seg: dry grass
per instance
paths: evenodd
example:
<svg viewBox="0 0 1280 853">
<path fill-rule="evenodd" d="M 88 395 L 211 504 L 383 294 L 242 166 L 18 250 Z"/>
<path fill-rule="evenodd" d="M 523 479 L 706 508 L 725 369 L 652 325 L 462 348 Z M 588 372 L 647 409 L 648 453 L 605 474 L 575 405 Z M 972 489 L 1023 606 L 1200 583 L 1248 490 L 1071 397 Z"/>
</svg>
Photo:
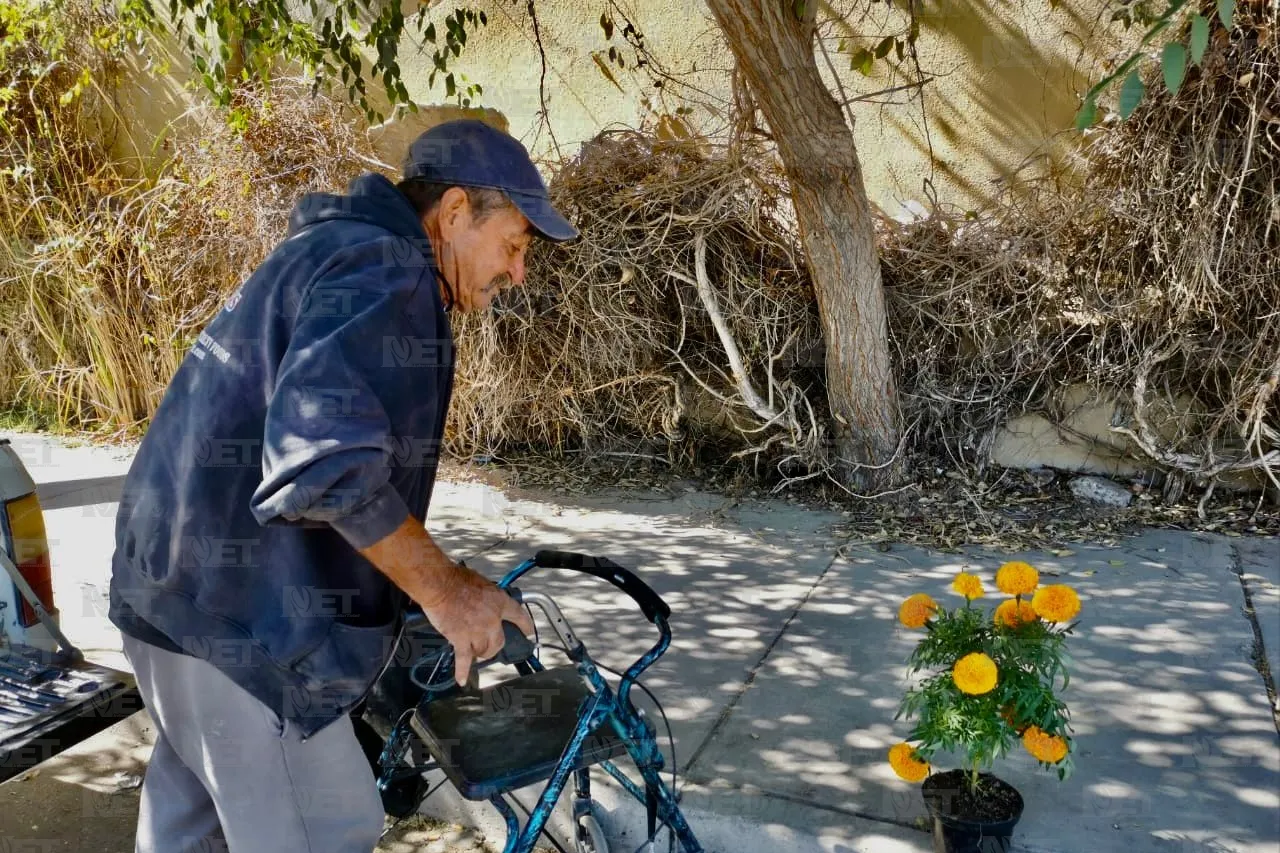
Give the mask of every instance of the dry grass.
<svg viewBox="0 0 1280 853">
<path fill-rule="evenodd" d="M 143 428 L 190 344 L 224 297 L 278 240 L 297 195 L 308 190 L 340 186 L 363 166 L 361 141 L 348 109 L 326 100 L 298 97 L 302 87 L 280 82 L 270 102 L 251 92 L 242 93 L 244 107 L 254 118 L 242 134 L 233 133 L 225 120 L 212 113 L 202 116 L 201 132 L 181 139 L 173 161 L 157 180 L 139 180 L 123 170 L 101 142 L 124 117 L 115 113 L 109 96 L 116 71 L 111 53 L 90 48 L 90 33 L 112 21 L 88 3 L 69 6 L 66 53 L 52 76 L 20 76 L 17 97 L 0 124 L 0 157 L 4 162 L 0 218 L 0 397 L 8 407 L 39 413 L 48 424 L 66 429 L 118 432 Z M 34 43 L 23 56 L 10 57 L 10 70 L 49 64 Z M 92 83 L 69 104 L 59 98 L 86 68 Z"/>
</svg>

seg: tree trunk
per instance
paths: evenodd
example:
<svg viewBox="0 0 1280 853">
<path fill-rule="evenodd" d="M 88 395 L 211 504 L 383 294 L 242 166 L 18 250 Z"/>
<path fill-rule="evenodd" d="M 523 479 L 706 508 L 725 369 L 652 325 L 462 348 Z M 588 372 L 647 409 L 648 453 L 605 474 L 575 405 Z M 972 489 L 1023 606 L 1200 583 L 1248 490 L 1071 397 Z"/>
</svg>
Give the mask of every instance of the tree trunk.
<svg viewBox="0 0 1280 853">
<path fill-rule="evenodd" d="M 901 430 L 899 409 L 889 354 L 887 319 L 873 220 L 852 133 L 840 106 L 820 78 L 814 54 L 814 0 L 707 0 L 774 136 L 789 183 L 824 331 L 826 350 L 825 372 L 834 433 L 845 482 L 865 488 L 886 484 L 895 479 L 897 465 L 888 465 L 895 455 Z M 802 20 L 795 12 L 804 8 Z"/>
</svg>

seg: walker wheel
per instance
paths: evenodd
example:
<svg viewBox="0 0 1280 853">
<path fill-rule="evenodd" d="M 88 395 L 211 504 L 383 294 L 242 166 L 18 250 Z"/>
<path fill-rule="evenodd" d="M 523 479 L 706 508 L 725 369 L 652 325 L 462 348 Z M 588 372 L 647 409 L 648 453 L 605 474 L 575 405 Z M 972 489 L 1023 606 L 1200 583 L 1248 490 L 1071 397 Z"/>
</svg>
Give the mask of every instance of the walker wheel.
<svg viewBox="0 0 1280 853">
<path fill-rule="evenodd" d="M 576 853 L 609 853 L 609 846 L 602 829 L 596 818 L 590 814 L 580 816 L 577 820 L 576 837 Z"/>
</svg>

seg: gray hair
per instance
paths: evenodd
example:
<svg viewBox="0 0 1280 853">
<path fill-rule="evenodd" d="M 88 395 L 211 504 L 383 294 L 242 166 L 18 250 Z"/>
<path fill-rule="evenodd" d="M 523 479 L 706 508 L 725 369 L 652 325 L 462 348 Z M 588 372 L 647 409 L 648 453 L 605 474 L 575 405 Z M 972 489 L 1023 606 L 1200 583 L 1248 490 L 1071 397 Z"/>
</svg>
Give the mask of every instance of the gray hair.
<svg viewBox="0 0 1280 853">
<path fill-rule="evenodd" d="M 396 186 L 408 199 L 420 217 L 424 215 L 437 205 L 447 190 L 456 185 L 429 181 L 420 177 L 399 182 Z M 481 222 L 497 211 L 514 206 L 510 199 L 500 190 L 462 186 L 476 222 Z"/>
</svg>

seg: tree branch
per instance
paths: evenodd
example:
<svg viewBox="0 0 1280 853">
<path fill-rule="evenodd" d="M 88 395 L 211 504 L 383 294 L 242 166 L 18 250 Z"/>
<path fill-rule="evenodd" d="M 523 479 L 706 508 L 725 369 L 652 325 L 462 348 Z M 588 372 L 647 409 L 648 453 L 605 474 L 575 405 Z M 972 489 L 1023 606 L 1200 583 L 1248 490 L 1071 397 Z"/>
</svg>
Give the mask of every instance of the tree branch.
<svg viewBox="0 0 1280 853">
<path fill-rule="evenodd" d="M 540 62 L 540 70 L 539 93 L 541 109 L 539 114 L 541 121 L 546 127 L 556 154 L 557 158 L 562 158 L 561 150 L 553 130 L 549 114 L 546 92 L 547 59 L 540 32 L 540 26 L 534 0 L 528 0 L 527 9 L 532 21 L 536 44 L 539 52 Z"/>
<path fill-rule="evenodd" d="M 817 32 L 815 27 L 815 40 L 832 75 L 833 80 L 841 99 L 839 103 L 851 130 L 855 127 L 855 118 L 852 111 L 848 109 L 848 105 L 859 99 L 855 98 L 848 98 L 839 74 L 832 61 L 821 34 Z"/>
<path fill-rule="evenodd" d="M 669 275 L 696 287 L 697 291 L 722 343 L 740 394 L 748 408 L 764 421 L 773 422 L 782 417 L 782 413 L 774 411 L 759 395 L 750 382 L 740 351 L 720 310 L 706 270 L 706 235 L 699 230 L 694 237 L 696 281 L 676 271 L 668 271 Z"/>
<path fill-rule="evenodd" d="M 1149 373 L 1154 366 L 1170 358 L 1175 352 L 1174 347 L 1149 357 L 1139 371 L 1135 381 L 1133 394 L 1134 420 L 1139 428 L 1135 431 L 1127 427 L 1111 427 L 1109 431 L 1129 438 L 1143 452 L 1156 461 L 1170 468 L 1198 476 L 1208 477 L 1211 481 L 1219 475 L 1225 473 L 1262 469 L 1270 475 L 1272 466 L 1280 464 L 1280 450 L 1274 450 L 1255 458 L 1241 457 L 1219 462 L 1208 462 L 1202 457 L 1192 454 L 1161 450 L 1157 445 L 1153 432 L 1146 418 L 1146 396 Z"/>
<path fill-rule="evenodd" d="M 861 95 L 850 98 L 842 102 L 841 106 L 847 106 L 853 103 L 865 101 L 884 95 L 890 94 L 910 89 L 923 87 L 926 83 L 934 81 L 934 77 L 927 77 L 917 81 Z"/>
</svg>

